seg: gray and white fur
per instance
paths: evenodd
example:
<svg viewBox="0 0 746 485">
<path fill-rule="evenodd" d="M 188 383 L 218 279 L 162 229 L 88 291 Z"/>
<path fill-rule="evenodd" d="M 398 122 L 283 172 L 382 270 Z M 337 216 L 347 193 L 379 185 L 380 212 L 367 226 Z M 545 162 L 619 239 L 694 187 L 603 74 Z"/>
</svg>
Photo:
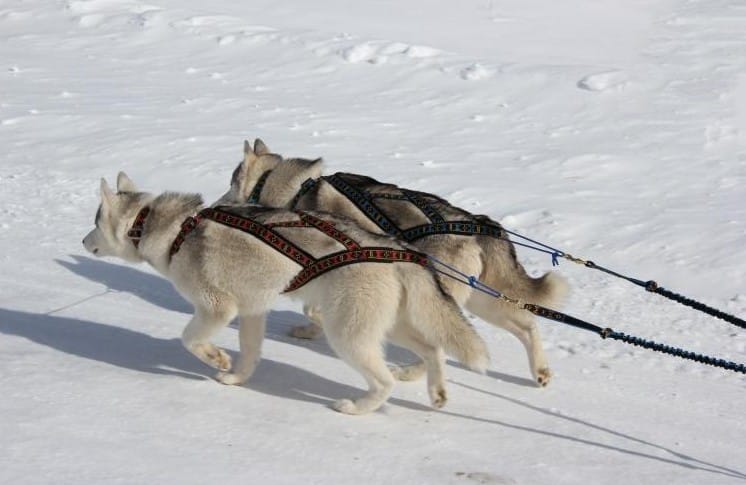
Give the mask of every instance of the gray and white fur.
<svg viewBox="0 0 746 485">
<path fill-rule="evenodd" d="M 101 203 L 94 228 L 83 240 L 84 247 L 96 256 L 115 256 L 131 262 L 145 261 L 173 283 L 177 290 L 194 305 L 194 314 L 181 335 L 184 346 L 202 361 L 219 370 L 216 379 L 225 384 L 241 384 L 251 376 L 258 360 L 265 331 L 265 319 L 274 302 L 302 267 L 252 235 L 205 219 L 187 237 L 176 254 L 169 256 L 170 247 L 183 221 L 203 208 L 201 197 L 193 194 L 164 193 L 160 195 L 139 192 L 125 173 L 119 173 L 116 193 L 101 179 Z M 389 368 L 384 361 L 383 346 L 387 340 L 413 351 L 423 360 L 428 379 L 427 386 L 432 405 L 439 408 L 446 403 L 443 350 L 472 369 L 482 373 L 489 362 L 485 343 L 464 317 L 453 299 L 442 290 L 433 274 L 426 267 L 404 262 L 386 264 L 370 263 L 352 264 L 329 271 L 288 295 L 303 301 L 306 306 L 324 308 L 323 328 L 330 345 L 339 357 L 362 374 L 370 389 L 362 398 L 337 400 L 332 406 L 342 413 L 361 414 L 376 410 L 388 399 L 398 372 Z M 340 244 L 317 230 L 306 228 L 276 228 L 288 239 L 316 257 L 343 249 Z M 369 233 L 348 220 L 317 213 L 364 246 L 403 247 L 391 238 Z M 240 358 L 234 366 L 227 353 L 210 342 L 211 337 L 235 318 L 239 319 Z M 248 206 L 241 210 L 262 223 L 298 219 L 297 214 L 287 210 Z M 150 207 L 137 248 L 128 237 L 128 232 L 141 208 Z"/>
<path fill-rule="evenodd" d="M 549 272 L 538 278 L 530 277 L 517 259 L 514 245 L 507 239 L 484 236 L 471 236 L 440 234 L 423 237 L 412 243 L 417 249 L 449 264 L 470 275 L 477 275 L 481 281 L 515 299 L 556 308 L 563 300 L 568 290 L 567 285 L 563 278 L 554 272 Z M 260 196 L 259 205 L 289 208 L 304 181 L 310 178 L 315 179 L 322 175 L 323 159 L 286 159 L 270 151 L 263 141 L 256 139 L 253 149 L 248 141 L 244 142 L 244 159 L 234 171 L 230 188 L 220 199 L 219 203 L 244 203 L 262 174 L 271 169 Z M 441 278 L 441 283 L 460 305 L 489 323 L 508 331 L 520 340 L 527 352 L 531 374 L 539 386 L 548 385 L 552 375 L 545 356 L 540 336 L 533 314 L 447 278 Z M 382 230 L 349 200 L 323 179 L 297 201 L 297 209 L 324 211 L 350 218 L 366 230 L 381 234 Z M 430 222 L 418 208 L 401 202 L 383 200 L 378 204 L 385 213 L 402 227 L 411 227 Z M 297 337 L 313 338 L 319 335 L 326 309 L 322 307 L 306 307 L 305 312 L 312 324 L 295 328 L 291 334 Z M 446 218 L 458 219 L 469 212 L 451 205 L 440 198 L 439 208 Z M 399 188 L 395 185 L 381 183 L 370 190 L 377 193 L 398 192 Z M 407 378 L 416 378 L 423 370 L 421 366 L 414 366 L 406 370 Z"/>
</svg>

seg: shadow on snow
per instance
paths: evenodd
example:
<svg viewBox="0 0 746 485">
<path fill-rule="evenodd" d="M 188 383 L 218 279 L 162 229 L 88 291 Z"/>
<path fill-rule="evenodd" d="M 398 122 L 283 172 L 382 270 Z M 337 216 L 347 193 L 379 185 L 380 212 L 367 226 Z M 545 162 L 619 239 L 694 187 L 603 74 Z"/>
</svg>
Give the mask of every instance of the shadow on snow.
<svg viewBox="0 0 746 485">
<path fill-rule="evenodd" d="M 21 337 L 65 353 L 135 371 L 195 379 L 206 379 L 205 373 L 214 372 L 186 351 L 177 338 L 168 339 L 156 338 L 134 330 L 68 317 L 0 309 L 0 332 Z M 616 430 L 525 403 L 509 397 L 452 381 L 453 384 L 488 395 L 554 418 L 564 420 L 638 444 L 649 446 L 669 454 L 670 458 L 570 435 L 497 420 L 439 410 L 438 414 L 455 417 L 479 423 L 499 426 L 683 467 L 727 476 L 744 480 L 746 473 L 706 462 Z M 359 389 L 328 379 L 289 364 L 263 358 L 246 387 L 264 394 L 313 403 L 328 404 L 336 399 L 360 393 Z M 62 265 L 79 275 L 104 284 L 110 290 L 132 293 L 155 305 L 174 311 L 191 313 L 190 305 L 162 278 L 134 269 L 84 257 L 74 257 L 75 263 L 57 261 Z M 273 312 L 268 317 L 267 338 L 311 349 L 325 355 L 334 355 L 324 341 L 302 341 L 288 336 L 287 331 L 295 325 L 306 323 L 304 317 L 298 313 L 285 311 Z M 533 385 L 530 380 L 502 374 L 492 371 L 491 376 L 519 385 Z M 394 398 L 389 403 L 416 410 L 430 410 L 428 406 Z"/>
<path fill-rule="evenodd" d="M 57 263 L 74 273 L 87 279 L 105 285 L 109 291 L 130 293 L 152 304 L 168 310 L 190 314 L 192 313 L 192 306 L 178 294 L 170 282 L 162 277 L 127 266 L 107 262 L 101 259 L 72 255 L 73 262 L 56 259 Z M 296 312 L 282 311 L 273 311 L 268 315 L 266 338 L 284 343 L 303 347 L 328 356 L 336 356 L 323 339 L 311 340 L 298 339 L 288 335 L 293 327 L 308 324 L 304 316 Z M 415 358 L 409 351 L 390 345 L 387 350 L 387 356 L 390 361 L 400 364 L 413 362 Z M 488 371 L 489 376 L 512 384 L 530 387 L 536 387 L 532 380 L 494 371 Z M 460 364 L 451 361 L 452 365 L 463 368 Z"/>
</svg>

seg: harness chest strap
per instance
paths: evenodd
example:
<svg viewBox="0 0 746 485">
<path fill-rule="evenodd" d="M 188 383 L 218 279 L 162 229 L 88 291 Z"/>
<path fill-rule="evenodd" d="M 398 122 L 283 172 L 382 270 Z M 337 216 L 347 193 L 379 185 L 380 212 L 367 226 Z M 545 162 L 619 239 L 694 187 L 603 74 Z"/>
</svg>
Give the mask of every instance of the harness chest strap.
<svg viewBox="0 0 746 485">
<path fill-rule="evenodd" d="M 296 211 L 301 220 L 263 224 L 252 219 L 215 208 L 206 208 L 195 216 L 187 218 L 183 223 L 180 231 L 171 246 L 170 255 L 175 255 L 189 233 L 195 229 L 203 219 L 208 219 L 250 234 L 284 255 L 303 267 L 284 291 L 288 292 L 298 289 L 313 279 L 333 269 L 350 264 L 366 262 L 380 263 L 409 262 L 424 266 L 428 265 L 428 256 L 412 250 L 383 247 L 363 247 L 344 233 L 335 228 L 333 224 L 304 212 Z M 288 227 L 315 228 L 342 244 L 346 249 L 318 258 L 314 257 L 275 231 L 273 227 Z"/>
</svg>

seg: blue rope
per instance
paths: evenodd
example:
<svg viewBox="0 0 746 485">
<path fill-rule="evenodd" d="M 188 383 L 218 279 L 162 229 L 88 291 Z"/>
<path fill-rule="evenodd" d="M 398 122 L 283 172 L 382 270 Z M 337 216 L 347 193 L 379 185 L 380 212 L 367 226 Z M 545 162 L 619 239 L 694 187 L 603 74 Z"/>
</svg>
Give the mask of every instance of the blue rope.
<svg viewBox="0 0 746 485">
<path fill-rule="evenodd" d="M 646 281 L 621 274 L 599 265 L 591 261 L 587 261 L 574 257 L 563 251 L 535 240 L 529 238 L 509 230 L 502 229 L 507 233 L 530 242 L 537 246 L 514 241 L 512 243 L 538 251 L 550 254 L 552 258 L 552 266 L 559 266 L 559 258 L 565 258 L 589 268 L 597 270 L 628 281 L 638 286 L 645 288 L 648 292 L 656 293 L 664 297 L 676 302 L 712 316 L 742 328 L 746 328 L 746 321 L 733 315 L 728 314 L 719 310 L 666 289 L 658 285 L 656 281 L 650 280 Z"/>
<path fill-rule="evenodd" d="M 479 280 L 476 276 L 465 273 L 454 267 L 432 256 L 427 255 L 428 259 L 432 263 L 429 267 L 434 271 L 471 287 L 477 290 L 496 298 L 505 298 L 505 296 L 499 291 L 487 285 Z M 436 267 L 435 265 L 441 265 L 453 273 L 450 273 Z M 455 273 L 462 278 L 460 278 L 451 274 Z"/>
<path fill-rule="evenodd" d="M 512 235 L 539 246 L 541 247 L 532 246 L 528 244 L 512 241 L 515 244 L 549 254 L 551 255 L 553 267 L 559 265 L 558 257 L 565 257 L 565 252 L 553 247 L 504 228 L 503 226 L 503 231 Z"/>
</svg>

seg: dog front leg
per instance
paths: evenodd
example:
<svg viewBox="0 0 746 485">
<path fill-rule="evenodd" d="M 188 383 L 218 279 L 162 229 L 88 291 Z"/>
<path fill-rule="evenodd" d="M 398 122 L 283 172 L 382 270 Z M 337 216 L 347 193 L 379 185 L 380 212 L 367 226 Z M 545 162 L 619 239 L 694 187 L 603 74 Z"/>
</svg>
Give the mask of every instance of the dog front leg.
<svg viewBox="0 0 746 485">
<path fill-rule="evenodd" d="M 224 309 L 220 311 L 196 307 L 194 315 L 182 333 L 182 342 L 185 348 L 206 364 L 222 371 L 228 371 L 231 367 L 231 358 L 226 352 L 213 344 L 208 340 L 222 328 L 228 325 L 235 315 L 235 310 Z"/>
<path fill-rule="evenodd" d="M 219 382 L 229 385 L 235 385 L 242 384 L 251 377 L 260 358 L 261 347 L 265 333 L 266 323 L 266 315 L 241 316 L 239 324 L 239 337 L 241 354 L 238 362 L 234 367 L 231 372 L 219 372 L 216 377 Z"/>
</svg>

